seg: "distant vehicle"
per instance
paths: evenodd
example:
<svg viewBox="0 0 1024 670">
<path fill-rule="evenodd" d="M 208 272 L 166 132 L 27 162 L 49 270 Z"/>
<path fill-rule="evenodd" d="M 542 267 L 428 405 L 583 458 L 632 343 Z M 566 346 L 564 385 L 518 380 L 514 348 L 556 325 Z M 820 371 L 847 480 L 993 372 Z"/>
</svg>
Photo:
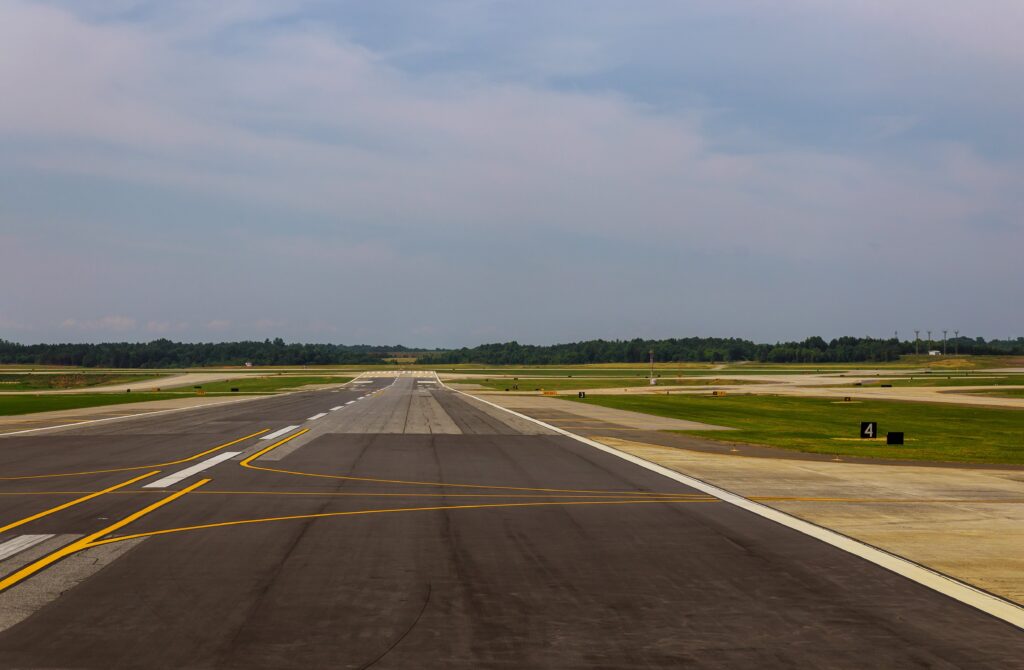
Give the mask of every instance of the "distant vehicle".
<svg viewBox="0 0 1024 670">
<path fill-rule="evenodd" d="M 943 353 L 939 350 L 929 350 L 928 353 L 929 356 L 939 356 Z"/>
</svg>

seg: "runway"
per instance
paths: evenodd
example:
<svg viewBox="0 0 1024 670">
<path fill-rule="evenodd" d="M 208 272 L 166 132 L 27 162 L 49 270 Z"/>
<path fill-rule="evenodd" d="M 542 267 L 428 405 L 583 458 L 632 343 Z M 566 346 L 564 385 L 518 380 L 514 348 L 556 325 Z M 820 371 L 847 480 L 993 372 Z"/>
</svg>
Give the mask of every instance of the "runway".
<svg viewBox="0 0 1024 670">
<path fill-rule="evenodd" d="M 0 668 L 850 668 L 877 667 L 1024 668 L 1024 635 L 1019 629 L 853 556 L 570 438 L 448 390 L 429 377 L 363 377 L 343 387 L 0 439 Z"/>
</svg>

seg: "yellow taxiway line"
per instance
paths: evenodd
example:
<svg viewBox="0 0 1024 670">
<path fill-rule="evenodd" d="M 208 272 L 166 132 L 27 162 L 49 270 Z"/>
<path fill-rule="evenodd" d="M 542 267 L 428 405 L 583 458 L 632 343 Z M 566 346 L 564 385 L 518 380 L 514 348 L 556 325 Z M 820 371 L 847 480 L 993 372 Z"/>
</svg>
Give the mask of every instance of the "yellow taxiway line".
<svg viewBox="0 0 1024 670">
<path fill-rule="evenodd" d="M 240 461 L 239 466 L 251 469 L 300 476 L 338 480 L 369 482 L 374 483 L 453 488 L 464 488 L 511 491 L 522 491 L 552 493 L 568 493 L 628 496 L 673 497 L 680 495 L 675 493 L 642 492 L 638 491 L 612 491 L 542 488 L 489 485 L 462 484 L 435 482 L 414 481 L 324 474 L 294 471 L 255 465 L 252 462 L 276 448 L 308 432 L 311 429 L 304 429 L 280 440 Z"/>
<path fill-rule="evenodd" d="M 254 433 L 214 447 L 188 457 L 172 461 L 156 464 L 76 472 L 33 475 L 0 477 L 2 481 L 23 480 L 77 476 L 96 474 L 100 474 L 167 467 L 191 461 L 260 435 L 266 432 L 270 429 L 263 429 Z"/>
<path fill-rule="evenodd" d="M 99 539 L 172 502 L 211 481 L 204 479 L 145 507 L 104 528 L 67 545 L 23 567 L 0 581 L 0 593 L 62 559 L 83 550 L 96 546 L 103 543 Z"/>
<path fill-rule="evenodd" d="M 103 495 L 117 490 L 152 476 L 160 472 L 158 469 L 102 490 L 90 493 L 84 496 L 49 509 L 21 519 L 0 527 L 0 534 L 22 525 L 72 507 Z"/>
<path fill-rule="evenodd" d="M 228 521 L 152 531 L 110 538 L 93 542 L 90 546 L 97 546 L 135 539 L 191 531 L 270 522 L 377 514 L 413 512 L 536 507 L 597 505 L 650 504 L 677 503 L 715 503 L 721 501 L 710 497 L 706 499 L 652 499 L 551 502 L 500 503 L 490 504 L 462 505 L 403 508 L 394 508 L 318 513 Z"/>
<path fill-rule="evenodd" d="M 318 491 L 216 490 L 201 490 L 196 495 L 234 495 L 332 497 L 352 497 L 445 498 L 479 498 L 496 499 L 519 498 L 570 499 L 620 499 L 625 496 L 634 495 L 643 495 L 644 492 L 629 494 L 615 492 L 603 494 L 573 494 L 569 495 L 536 493 L 537 494 L 515 493 L 504 494 L 498 493 L 429 493 Z M 25 492 L 0 492 L 0 496 L 60 496 L 91 494 L 99 492 L 81 491 L 27 491 Z M 115 490 L 110 493 L 134 495 L 141 494 L 161 495 L 166 491 L 152 489 Z M 709 498 L 705 494 L 674 493 L 658 495 L 668 498 Z M 1010 502 L 1024 502 L 1024 501 L 1006 501 Z"/>
<path fill-rule="evenodd" d="M 213 495 L 287 496 L 371 498 L 376 497 L 421 498 L 475 498 L 496 499 L 519 498 L 572 499 L 620 499 L 625 496 L 645 495 L 645 492 L 623 493 L 617 492 L 573 495 L 534 493 L 447 493 L 373 492 L 315 491 L 222 490 L 207 489 L 198 491 L 196 495 Z M 783 496 L 750 496 L 751 500 L 763 502 L 808 502 L 870 504 L 994 504 L 1017 505 L 1024 504 L 1024 499 L 927 499 L 811 497 Z M 34 491 L 0 492 L 0 497 L 35 496 L 56 496 L 83 495 L 88 497 L 66 504 L 66 507 L 102 493 L 126 494 L 130 495 L 143 494 L 162 495 L 164 491 L 149 489 L 119 489 L 113 487 L 100 491 Z M 656 495 L 671 499 L 682 498 L 709 499 L 705 493 L 664 493 Z M 14 526 L 0 527 L 1 532 Z M 143 476 L 151 476 L 159 470 Z M 130 481 L 118 486 L 128 485 Z"/>
</svg>

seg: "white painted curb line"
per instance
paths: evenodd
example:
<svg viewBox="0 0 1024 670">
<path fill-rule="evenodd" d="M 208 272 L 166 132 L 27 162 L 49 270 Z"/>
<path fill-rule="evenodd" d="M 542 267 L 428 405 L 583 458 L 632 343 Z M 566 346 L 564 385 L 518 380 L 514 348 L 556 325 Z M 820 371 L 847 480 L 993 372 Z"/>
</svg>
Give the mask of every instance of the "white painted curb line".
<svg viewBox="0 0 1024 670">
<path fill-rule="evenodd" d="M 455 392 L 504 411 L 679 482 L 745 510 L 819 540 L 884 568 L 1020 628 L 1024 630 L 1024 607 L 904 558 L 829 529 L 798 518 L 774 508 L 755 502 L 706 482 L 624 452 L 472 395 L 447 387 L 438 378 L 439 384 Z"/>
</svg>

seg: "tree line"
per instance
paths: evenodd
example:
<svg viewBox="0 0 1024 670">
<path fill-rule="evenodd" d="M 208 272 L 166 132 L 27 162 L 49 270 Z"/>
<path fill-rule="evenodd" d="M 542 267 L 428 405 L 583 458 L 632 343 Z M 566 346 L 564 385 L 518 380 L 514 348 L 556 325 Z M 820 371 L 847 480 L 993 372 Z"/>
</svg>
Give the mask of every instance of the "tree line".
<svg viewBox="0 0 1024 670">
<path fill-rule="evenodd" d="M 145 343 L 128 342 L 85 344 L 23 344 L 0 340 L 0 364 L 63 365 L 89 367 L 138 368 L 170 368 L 252 364 L 257 366 L 286 365 L 378 364 L 393 356 L 410 356 L 416 353 L 401 345 L 387 346 L 286 343 L 280 337 L 273 340 L 212 343 L 186 343 L 160 339 Z"/>
<path fill-rule="evenodd" d="M 658 362 L 717 362 L 828 363 L 881 362 L 898 360 L 901 356 L 941 348 L 941 342 L 907 341 L 891 339 L 843 337 L 828 341 L 816 336 L 797 342 L 759 344 L 746 339 L 690 337 L 655 340 L 593 340 L 551 345 L 524 345 L 514 341 L 450 350 L 411 349 L 400 345 L 387 346 L 287 343 L 280 338 L 272 340 L 211 343 L 186 343 L 160 339 L 146 343 L 46 344 L 22 344 L 0 339 L 0 363 L 7 364 L 129 368 L 170 368 L 224 365 L 362 365 L 383 364 L 396 357 L 415 357 L 420 365 L 467 364 L 505 365 L 616 363 L 647 363 L 651 350 Z M 946 340 L 946 353 L 978 355 L 1024 355 L 1024 337 L 1006 340 L 962 337 Z"/>
<path fill-rule="evenodd" d="M 871 362 L 896 361 L 904 354 L 927 353 L 928 343 L 874 338 L 841 337 L 828 341 L 816 336 L 797 342 L 759 344 L 749 340 L 733 338 L 676 338 L 656 340 L 595 340 L 546 346 L 524 345 L 514 342 L 486 344 L 471 348 L 428 353 L 419 357 L 418 362 L 425 364 L 453 364 L 460 363 L 532 365 L 536 364 L 637 363 L 648 362 L 651 350 L 657 362 L 723 362 L 746 361 L 782 363 Z M 986 341 L 982 338 L 959 337 L 945 342 L 948 354 L 997 355 L 1024 355 L 1024 338 Z M 941 348 L 941 343 L 931 342 L 931 349 Z"/>
</svg>

